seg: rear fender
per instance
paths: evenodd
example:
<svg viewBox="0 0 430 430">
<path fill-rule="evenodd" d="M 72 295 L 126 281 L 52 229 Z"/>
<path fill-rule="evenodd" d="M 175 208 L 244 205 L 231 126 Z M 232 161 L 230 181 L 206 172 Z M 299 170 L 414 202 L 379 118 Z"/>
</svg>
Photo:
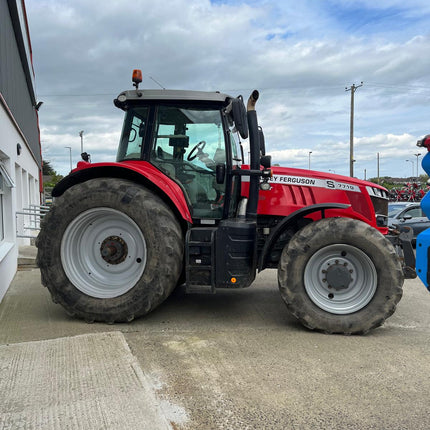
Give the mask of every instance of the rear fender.
<svg viewBox="0 0 430 430">
<path fill-rule="evenodd" d="M 180 186 L 170 178 L 162 173 L 149 163 L 145 162 L 140 162 L 138 167 L 125 165 L 117 163 L 100 163 L 94 164 L 84 163 L 78 163 L 78 168 L 60 181 L 54 188 L 52 192 L 52 197 L 59 197 L 69 188 L 75 185 L 95 178 L 106 177 L 127 179 L 136 183 L 141 184 L 150 189 L 167 203 L 179 218 L 189 223 L 192 223 L 191 214 L 184 194 Z M 80 164 L 86 167 L 80 168 Z M 89 167 L 85 166 L 89 164 Z"/>
<path fill-rule="evenodd" d="M 346 209 L 350 207 L 350 204 L 332 203 L 326 203 L 322 204 L 317 204 L 305 207 L 294 212 L 284 218 L 270 233 L 266 241 L 259 259 L 258 270 L 259 272 L 267 267 L 267 258 L 276 242 L 285 231 L 290 227 L 296 225 L 299 220 L 312 213 L 317 212 L 321 212 L 321 218 L 325 217 L 324 210 L 333 209 Z"/>
</svg>

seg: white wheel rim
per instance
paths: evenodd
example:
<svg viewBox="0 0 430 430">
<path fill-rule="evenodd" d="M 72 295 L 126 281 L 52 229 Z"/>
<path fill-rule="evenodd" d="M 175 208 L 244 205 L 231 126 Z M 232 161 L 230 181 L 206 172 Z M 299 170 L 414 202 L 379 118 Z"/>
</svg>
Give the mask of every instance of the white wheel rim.
<svg viewBox="0 0 430 430">
<path fill-rule="evenodd" d="M 80 214 L 68 225 L 61 242 L 61 262 L 67 277 L 76 288 L 89 296 L 99 298 L 113 298 L 124 294 L 134 287 L 143 274 L 146 264 L 147 251 L 145 239 L 138 225 L 127 215 L 117 210 L 105 207 L 101 207 L 88 210 Z"/>
<path fill-rule="evenodd" d="M 320 308 L 332 314 L 349 314 L 358 311 L 366 306 L 372 299 L 377 289 L 377 273 L 374 265 L 370 258 L 361 250 L 353 246 L 342 244 L 334 244 L 320 249 L 309 259 L 304 272 L 304 282 L 306 291 L 310 299 Z"/>
</svg>

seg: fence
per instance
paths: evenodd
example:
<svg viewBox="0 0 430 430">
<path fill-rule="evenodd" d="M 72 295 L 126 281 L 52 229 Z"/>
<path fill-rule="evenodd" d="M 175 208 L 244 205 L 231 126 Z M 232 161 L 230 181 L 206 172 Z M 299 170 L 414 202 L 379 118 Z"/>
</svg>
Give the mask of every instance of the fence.
<svg viewBox="0 0 430 430">
<path fill-rule="evenodd" d="M 29 208 L 24 208 L 20 211 L 16 211 L 16 237 L 21 238 L 35 238 L 37 234 L 40 229 L 40 223 L 45 214 L 50 210 L 50 206 L 36 205 L 30 205 Z"/>
</svg>

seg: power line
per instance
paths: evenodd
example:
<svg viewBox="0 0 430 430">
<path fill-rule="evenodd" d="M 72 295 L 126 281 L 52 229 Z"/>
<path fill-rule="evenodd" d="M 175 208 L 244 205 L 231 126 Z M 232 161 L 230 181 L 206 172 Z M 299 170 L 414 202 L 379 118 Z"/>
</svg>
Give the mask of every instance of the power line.
<svg viewBox="0 0 430 430">
<path fill-rule="evenodd" d="M 389 84 L 373 82 L 366 82 L 366 86 L 375 87 L 387 88 L 398 89 L 420 90 L 430 90 L 430 85 L 428 86 L 414 85 L 405 85 Z"/>
<path fill-rule="evenodd" d="M 327 85 L 323 83 L 320 85 L 313 85 L 310 87 L 307 83 L 301 84 L 294 83 L 286 86 L 270 87 L 260 87 L 256 84 L 260 91 L 289 91 L 314 88 L 321 88 L 337 90 L 339 89 L 340 85 Z M 388 90 L 396 90 L 395 92 L 402 93 L 398 90 L 406 90 L 417 91 L 430 90 L 430 86 L 401 85 L 372 82 L 366 82 L 366 87 L 375 88 L 382 88 Z M 106 96 L 115 97 L 119 92 L 112 92 L 110 93 L 101 93 L 65 94 L 38 94 L 38 97 L 99 97 Z M 247 88 L 237 88 L 223 89 L 223 92 L 239 92 L 252 91 L 251 87 Z M 151 81 L 152 80 L 163 88 L 163 87 L 150 77 Z M 207 91 L 216 91 L 212 89 Z"/>
</svg>

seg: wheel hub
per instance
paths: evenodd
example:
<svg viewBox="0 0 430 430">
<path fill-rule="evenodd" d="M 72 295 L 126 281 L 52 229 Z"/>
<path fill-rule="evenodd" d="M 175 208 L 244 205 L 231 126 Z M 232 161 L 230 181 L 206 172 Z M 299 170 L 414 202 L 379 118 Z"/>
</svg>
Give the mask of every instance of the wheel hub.
<svg viewBox="0 0 430 430">
<path fill-rule="evenodd" d="M 332 288 L 338 291 L 342 290 L 347 289 L 352 281 L 351 273 L 347 266 L 347 263 L 341 264 L 340 265 L 337 261 L 334 265 L 330 265 L 326 271 L 326 279 L 328 284 L 328 288 Z"/>
<path fill-rule="evenodd" d="M 330 313 L 337 314 L 348 314 L 358 311 L 368 304 L 374 295 L 377 288 L 378 276 L 373 262 L 360 248 L 347 244 L 332 244 L 321 248 L 313 254 L 306 265 L 304 275 L 305 290 L 312 301 L 320 308 Z"/>
<path fill-rule="evenodd" d="M 67 277 L 78 290 L 91 297 L 102 298 L 113 298 L 121 296 L 131 290 L 141 278 L 146 268 L 147 250 L 145 238 L 140 227 L 125 213 L 109 207 L 95 207 L 81 213 L 71 221 L 65 231 L 61 240 L 61 263 Z"/>
<path fill-rule="evenodd" d="M 101 256 L 107 263 L 112 264 L 119 264 L 125 260 L 128 254 L 128 248 L 126 243 L 123 239 L 118 236 L 108 236 L 102 243 L 100 248 Z"/>
</svg>

